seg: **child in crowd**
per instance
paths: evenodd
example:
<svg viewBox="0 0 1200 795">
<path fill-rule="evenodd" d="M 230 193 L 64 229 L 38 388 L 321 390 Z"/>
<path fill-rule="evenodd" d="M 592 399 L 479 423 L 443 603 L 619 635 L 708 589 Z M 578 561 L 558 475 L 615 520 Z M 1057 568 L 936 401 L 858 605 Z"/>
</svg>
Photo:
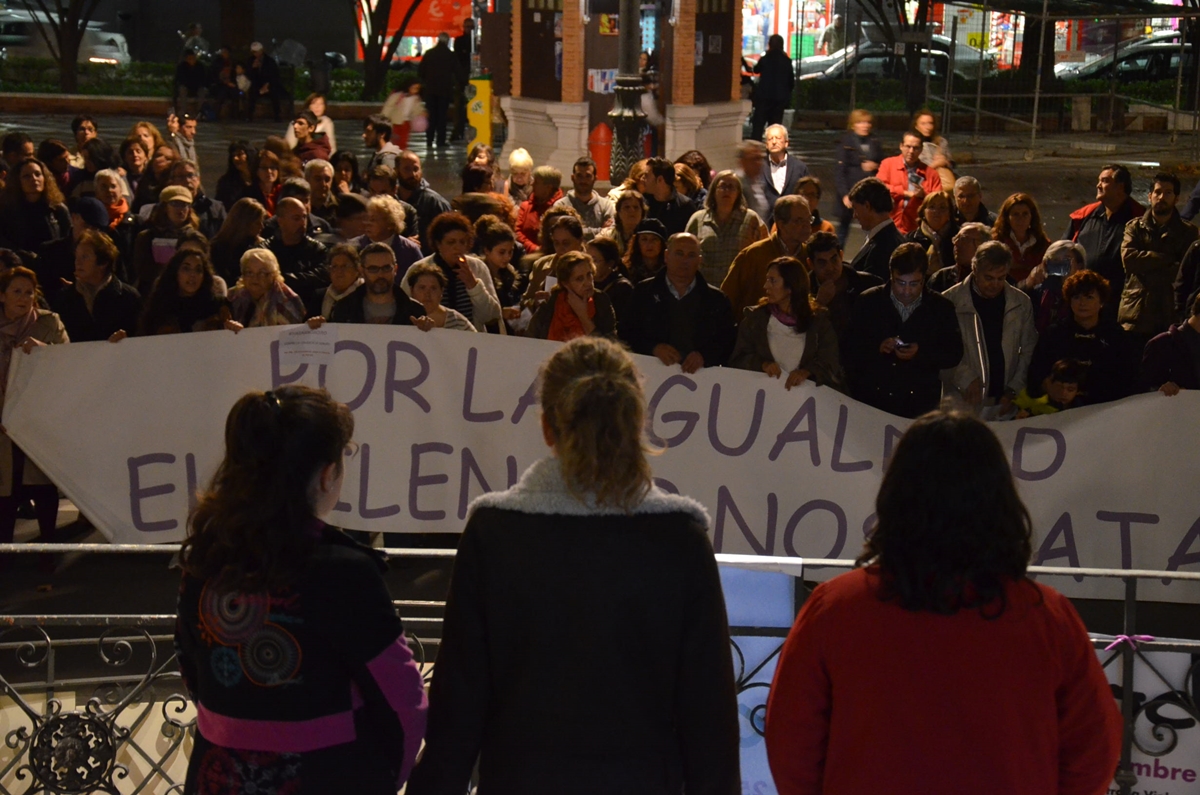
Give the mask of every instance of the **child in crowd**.
<svg viewBox="0 0 1200 795">
<path fill-rule="evenodd" d="M 1047 382 L 1046 394 L 1038 398 L 1032 398 L 1024 388 L 1013 402 L 1018 408 L 1017 419 L 1056 413 L 1072 407 L 1079 393 L 1083 374 L 1083 366 L 1075 359 L 1062 359 L 1055 363 Z"/>
</svg>

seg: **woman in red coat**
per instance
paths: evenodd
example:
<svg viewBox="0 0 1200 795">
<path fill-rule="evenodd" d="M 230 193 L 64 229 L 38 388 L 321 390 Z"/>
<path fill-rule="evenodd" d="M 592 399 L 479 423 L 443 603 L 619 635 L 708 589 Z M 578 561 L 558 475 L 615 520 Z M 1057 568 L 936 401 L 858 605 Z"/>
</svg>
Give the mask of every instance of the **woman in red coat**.
<svg viewBox="0 0 1200 795">
<path fill-rule="evenodd" d="M 1003 449 L 986 424 L 964 413 L 930 413 L 917 420 L 898 443 L 876 501 L 878 521 L 855 570 L 817 587 L 802 609 L 783 648 L 768 702 L 765 745 L 779 795 L 970 793 L 974 795 L 1100 795 L 1111 783 L 1120 754 L 1122 720 L 1083 624 L 1065 596 L 1025 576 L 1031 549 L 1030 519 L 1017 494 Z"/>
</svg>

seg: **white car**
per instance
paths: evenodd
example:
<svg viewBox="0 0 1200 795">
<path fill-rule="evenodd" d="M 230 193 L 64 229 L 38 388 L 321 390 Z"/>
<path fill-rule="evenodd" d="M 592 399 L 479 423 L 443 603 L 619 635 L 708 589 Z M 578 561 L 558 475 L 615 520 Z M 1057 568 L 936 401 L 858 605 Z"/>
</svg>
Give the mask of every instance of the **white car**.
<svg viewBox="0 0 1200 795">
<path fill-rule="evenodd" d="M 51 52 L 38 26 L 40 18 L 49 35 L 53 36 L 47 17 L 39 12 L 36 16 L 28 11 L 11 9 L 0 10 L 0 48 L 10 57 L 53 58 Z M 119 65 L 131 63 L 127 42 L 123 34 L 109 32 L 102 29 L 103 23 L 91 22 L 86 29 L 79 49 L 78 62 Z"/>
</svg>

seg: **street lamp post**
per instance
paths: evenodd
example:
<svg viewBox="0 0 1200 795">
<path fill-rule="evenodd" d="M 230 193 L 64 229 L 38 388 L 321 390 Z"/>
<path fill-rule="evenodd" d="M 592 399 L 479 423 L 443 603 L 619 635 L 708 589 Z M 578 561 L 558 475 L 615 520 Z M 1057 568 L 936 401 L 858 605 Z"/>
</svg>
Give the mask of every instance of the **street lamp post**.
<svg viewBox="0 0 1200 795">
<path fill-rule="evenodd" d="M 643 80 L 638 67 L 640 28 L 639 21 L 640 15 L 639 0 L 620 0 L 618 23 L 619 30 L 618 49 L 618 74 L 616 79 L 614 108 L 607 114 L 614 133 L 610 170 L 610 182 L 615 185 L 624 180 L 630 169 L 642 156 L 642 136 L 646 117 L 641 108 L 640 98 L 644 90 Z"/>
</svg>

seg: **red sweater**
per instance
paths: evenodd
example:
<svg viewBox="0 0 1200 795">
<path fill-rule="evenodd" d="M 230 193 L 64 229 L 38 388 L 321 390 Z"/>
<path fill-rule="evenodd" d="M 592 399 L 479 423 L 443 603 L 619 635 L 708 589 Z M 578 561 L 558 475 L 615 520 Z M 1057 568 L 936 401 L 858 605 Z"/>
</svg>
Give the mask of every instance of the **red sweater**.
<svg viewBox="0 0 1200 795">
<path fill-rule="evenodd" d="M 883 159 L 879 166 L 877 177 L 887 185 L 893 201 L 892 219 L 899 231 L 906 235 L 919 227 L 918 212 L 922 199 L 910 199 L 903 197 L 909 190 L 908 172 L 902 156 L 898 155 Z M 922 186 L 927 195 L 943 190 L 941 179 L 936 169 L 930 168 L 922 163 L 917 166 L 918 173 L 922 178 Z"/>
<path fill-rule="evenodd" d="M 878 569 L 858 569 L 819 586 L 806 602 L 782 650 L 768 702 L 765 744 L 779 795 L 927 795 L 931 793 L 970 793 L 974 795 L 1097 795 L 1106 791 L 1117 766 L 1121 741 L 1121 716 L 1082 623 L 1069 601 L 1051 588 L 1027 581 L 1008 586 L 1008 609 L 996 620 L 985 620 L 975 609 L 948 616 L 910 611 L 877 598 Z"/>
<path fill-rule="evenodd" d="M 556 202 L 564 195 L 559 189 L 545 204 L 538 204 L 533 195 L 521 203 L 518 209 L 517 224 L 515 231 L 518 240 L 524 248 L 526 254 L 535 253 L 541 250 L 540 227 L 542 215 Z"/>
</svg>

